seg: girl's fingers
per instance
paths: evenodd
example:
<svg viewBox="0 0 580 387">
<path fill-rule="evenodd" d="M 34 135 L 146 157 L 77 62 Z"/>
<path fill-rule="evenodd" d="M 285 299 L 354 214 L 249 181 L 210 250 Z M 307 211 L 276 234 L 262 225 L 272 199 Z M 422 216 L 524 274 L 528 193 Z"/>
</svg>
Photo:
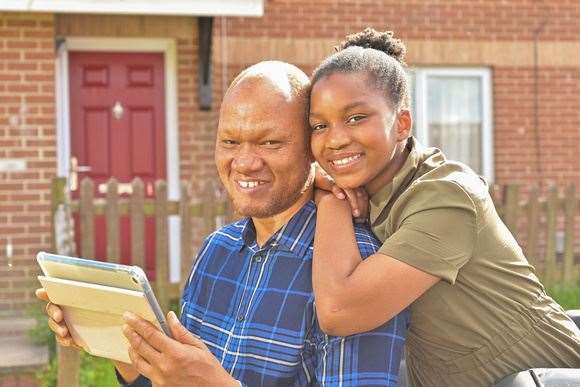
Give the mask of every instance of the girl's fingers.
<svg viewBox="0 0 580 387">
<path fill-rule="evenodd" d="M 333 185 L 331 188 L 331 192 L 335 195 L 334 196 L 341 200 L 345 199 L 346 195 L 345 194 L 345 190 L 341 189 L 341 188 L 334 184 Z"/>
<path fill-rule="evenodd" d="M 358 218 L 360 215 L 360 210 L 359 206 L 358 197 L 356 193 L 356 190 L 350 189 L 345 189 L 344 191 L 348 201 L 351 207 L 351 209 L 353 217 Z"/>
<path fill-rule="evenodd" d="M 316 163 L 315 164 L 315 177 L 314 181 L 317 188 L 322 189 L 327 191 L 331 191 L 333 186 L 335 185 L 331 177 Z"/>
</svg>

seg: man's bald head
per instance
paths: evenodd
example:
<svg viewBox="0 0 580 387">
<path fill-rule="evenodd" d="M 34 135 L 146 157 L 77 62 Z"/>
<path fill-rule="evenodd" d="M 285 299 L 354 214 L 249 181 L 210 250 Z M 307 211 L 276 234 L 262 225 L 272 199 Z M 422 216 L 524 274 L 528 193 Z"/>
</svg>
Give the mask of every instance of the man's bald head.
<svg viewBox="0 0 580 387">
<path fill-rule="evenodd" d="M 250 88 L 257 91 L 262 87 L 267 87 L 273 89 L 278 94 L 283 97 L 289 102 L 299 97 L 300 102 L 307 102 L 308 95 L 310 87 L 310 81 L 307 75 L 297 67 L 291 64 L 280 61 L 264 61 L 253 65 L 242 71 L 231 83 L 224 97 L 224 102 L 230 94 L 236 92 L 240 89 Z"/>
</svg>

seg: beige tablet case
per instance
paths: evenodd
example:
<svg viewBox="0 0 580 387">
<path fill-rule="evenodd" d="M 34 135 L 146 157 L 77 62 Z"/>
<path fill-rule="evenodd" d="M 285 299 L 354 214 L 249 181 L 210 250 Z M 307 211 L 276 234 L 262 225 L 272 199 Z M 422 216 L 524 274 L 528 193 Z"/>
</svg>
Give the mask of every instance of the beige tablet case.
<svg viewBox="0 0 580 387">
<path fill-rule="evenodd" d="M 37 277 L 46 290 L 51 303 L 58 304 L 63 309 L 65 321 L 75 342 L 87 352 L 93 355 L 130 363 L 130 359 L 128 355 L 128 342 L 123 334 L 122 329 L 124 322 L 122 315 L 125 311 L 130 311 L 144 318 L 159 328 L 159 324 L 143 292 L 57 278 L 42 276 Z"/>
</svg>

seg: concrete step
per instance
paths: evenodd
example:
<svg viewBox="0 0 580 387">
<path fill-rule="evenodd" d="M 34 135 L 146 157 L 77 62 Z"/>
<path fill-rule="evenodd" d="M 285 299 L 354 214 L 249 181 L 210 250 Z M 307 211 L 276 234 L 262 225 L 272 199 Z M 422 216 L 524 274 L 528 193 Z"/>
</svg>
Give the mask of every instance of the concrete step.
<svg viewBox="0 0 580 387">
<path fill-rule="evenodd" d="M 28 331 L 36 325 L 34 319 L 16 318 L 0 319 L 0 359 L 3 359 L 0 363 L 0 370 L 3 368 L 25 368 L 41 366 L 47 364 L 49 356 L 48 347 L 35 345 L 28 336 Z"/>
</svg>

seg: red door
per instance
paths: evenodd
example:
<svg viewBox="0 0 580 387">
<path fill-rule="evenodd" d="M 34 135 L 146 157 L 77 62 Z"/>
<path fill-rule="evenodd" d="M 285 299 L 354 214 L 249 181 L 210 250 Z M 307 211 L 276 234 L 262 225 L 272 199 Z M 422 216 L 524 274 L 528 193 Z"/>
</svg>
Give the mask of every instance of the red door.
<svg viewBox="0 0 580 387">
<path fill-rule="evenodd" d="M 72 163 L 77 164 L 79 182 L 86 175 L 95 181 L 95 196 L 106 196 L 99 186 L 113 176 L 121 183 L 128 183 L 138 176 L 144 181 L 146 197 L 153 197 L 154 180 L 166 178 L 164 88 L 163 54 L 133 53 L 69 52 L 71 147 Z M 151 275 L 154 268 L 155 232 L 154 219 L 147 219 L 145 233 L 146 271 Z M 121 219 L 121 263 L 129 263 L 131 255 L 130 224 L 127 216 Z M 96 218 L 96 258 L 102 260 L 106 258 L 106 233 L 104 216 Z M 76 235 L 79 235 L 79 222 L 75 221 Z M 73 197 L 78 197 L 78 191 L 72 191 Z M 78 252 L 82 251 L 77 237 Z M 129 196 L 127 192 L 120 196 Z"/>
</svg>

